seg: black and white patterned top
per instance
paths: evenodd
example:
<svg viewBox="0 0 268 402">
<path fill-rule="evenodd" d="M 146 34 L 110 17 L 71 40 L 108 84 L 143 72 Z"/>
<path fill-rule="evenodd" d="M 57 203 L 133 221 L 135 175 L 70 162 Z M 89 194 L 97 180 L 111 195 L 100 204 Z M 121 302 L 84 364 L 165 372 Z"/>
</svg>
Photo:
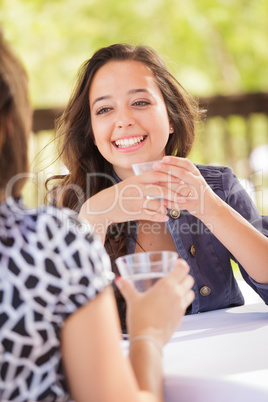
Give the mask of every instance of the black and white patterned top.
<svg viewBox="0 0 268 402">
<path fill-rule="evenodd" d="M 70 401 L 66 382 L 64 378 L 60 350 L 59 334 L 66 318 L 104 289 L 112 280 L 110 261 L 100 241 L 93 236 L 90 225 L 78 221 L 74 212 L 65 209 L 61 210 L 51 207 L 44 207 L 38 210 L 28 210 L 20 203 L 9 197 L 5 202 L 0 204 L 0 401 Z"/>
</svg>

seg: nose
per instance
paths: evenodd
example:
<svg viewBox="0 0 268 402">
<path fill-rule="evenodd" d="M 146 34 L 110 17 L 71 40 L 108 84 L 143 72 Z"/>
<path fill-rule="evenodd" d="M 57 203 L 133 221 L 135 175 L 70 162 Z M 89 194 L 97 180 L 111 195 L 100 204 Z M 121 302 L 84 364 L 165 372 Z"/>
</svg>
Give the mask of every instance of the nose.
<svg viewBox="0 0 268 402">
<path fill-rule="evenodd" d="M 130 123 L 126 123 L 122 121 L 118 121 L 116 124 L 116 127 L 122 129 L 120 128 L 130 127 L 134 124 Z"/>
<path fill-rule="evenodd" d="M 125 110 L 120 110 L 122 111 L 118 111 L 116 118 L 115 123 L 116 128 L 125 128 L 133 126 L 134 122 L 133 115 L 132 117 L 131 111 Z"/>
</svg>

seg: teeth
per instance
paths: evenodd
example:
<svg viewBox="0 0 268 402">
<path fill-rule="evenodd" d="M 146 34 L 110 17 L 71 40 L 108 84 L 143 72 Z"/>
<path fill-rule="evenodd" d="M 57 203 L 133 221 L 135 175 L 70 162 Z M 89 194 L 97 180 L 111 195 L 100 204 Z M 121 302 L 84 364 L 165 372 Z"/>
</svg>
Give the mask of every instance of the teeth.
<svg viewBox="0 0 268 402">
<path fill-rule="evenodd" d="M 122 139 L 115 141 L 116 146 L 119 148 L 125 148 L 134 146 L 142 142 L 145 138 L 145 136 L 140 136 L 136 137 L 133 137 L 129 139 Z"/>
</svg>

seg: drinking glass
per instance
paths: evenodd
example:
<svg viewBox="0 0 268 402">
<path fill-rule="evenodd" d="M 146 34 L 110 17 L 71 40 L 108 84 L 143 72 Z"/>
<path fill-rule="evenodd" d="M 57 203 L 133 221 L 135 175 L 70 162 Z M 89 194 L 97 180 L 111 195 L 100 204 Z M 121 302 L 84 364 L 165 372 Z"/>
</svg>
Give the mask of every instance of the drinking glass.
<svg viewBox="0 0 268 402">
<path fill-rule="evenodd" d="M 153 170 L 153 167 L 152 167 L 154 163 L 162 163 L 161 159 L 156 161 L 151 161 L 142 163 L 132 164 L 132 169 L 135 175 L 136 176 L 137 176 L 143 173 L 148 172 Z"/>
<path fill-rule="evenodd" d="M 154 160 L 156 161 L 151 161 L 142 163 L 132 164 L 132 169 L 135 175 L 136 176 L 140 175 L 146 172 L 153 171 L 153 164 L 156 163 L 162 163 L 162 161 L 160 160 Z M 149 199 L 160 201 L 161 199 L 162 198 L 156 197 L 147 196 L 146 198 Z"/>
<path fill-rule="evenodd" d="M 116 263 L 121 276 L 131 281 L 138 291 L 142 292 L 147 290 L 149 288 L 158 280 L 163 277 L 173 269 L 178 256 L 177 252 L 167 251 L 154 251 L 150 252 L 147 252 L 131 254 L 120 257 L 115 260 Z"/>
</svg>

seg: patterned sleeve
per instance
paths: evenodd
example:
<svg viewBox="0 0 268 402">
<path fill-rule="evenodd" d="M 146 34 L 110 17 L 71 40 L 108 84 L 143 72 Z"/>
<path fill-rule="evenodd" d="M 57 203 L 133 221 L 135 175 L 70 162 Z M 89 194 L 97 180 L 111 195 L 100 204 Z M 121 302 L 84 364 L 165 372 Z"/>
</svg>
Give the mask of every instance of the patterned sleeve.
<svg viewBox="0 0 268 402">
<path fill-rule="evenodd" d="M 49 207 L 50 214 L 49 219 L 47 214 L 39 219 L 39 233 L 42 233 L 42 244 L 45 249 L 46 257 L 45 262 L 46 270 L 52 277 L 52 281 L 50 285 L 50 289 L 54 299 L 54 314 L 58 315 L 64 320 L 71 314 L 90 300 L 95 298 L 104 288 L 112 283 L 114 276 L 111 270 L 110 260 L 99 238 L 94 235 L 91 226 L 86 222 L 82 222 L 78 220 L 73 212 L 68 210 L 58 210 L 52 207 Z"/>
</svg>

